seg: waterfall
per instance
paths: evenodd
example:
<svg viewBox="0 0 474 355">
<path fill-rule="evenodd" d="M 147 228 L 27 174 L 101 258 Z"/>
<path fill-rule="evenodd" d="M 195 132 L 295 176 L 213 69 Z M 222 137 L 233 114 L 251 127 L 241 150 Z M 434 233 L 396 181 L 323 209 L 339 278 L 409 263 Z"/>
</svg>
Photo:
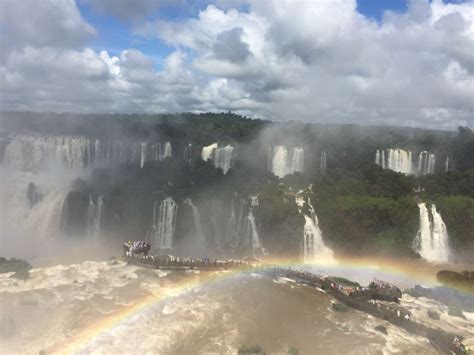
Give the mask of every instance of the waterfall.
<svg viewBox="0 0 474 355">
<path fill-rule="evenodd" d="M 286 147 L 284 146 L 275 146 L 273 149 L 273 157 L 271 161 L 271 171 L 277 176 L 281 178 L 285 176 L 289 173 L 288 168 L 288 151 Z"/>
<path fill-rule="evenodd" d="M 449 154 L 446 158 L 445 165 L 445 172 L 447 173 L 450 169 L 450 163 Z"/>
<path fill-rule="evenodd" d="M 184 149 L 183 155 L 183 159 L 186 163 L 191 164 L 192 162 L 192 145 L 190 142 Z"/>
<path fill-rule="evenodd" d="M 233 152 L 234 148 L 232 146 L 228 145 L 225 147 L 219 148 L 215 148 L 214 152 L 213 157 L 214 166 L 217 168 L 221 168 L 222 169 L 224 174 L 226 174 L 231 167 Z"/>
<path fill-rule="evenodd" d="M 440 214 L 433 203 L 429 209 L 425 203 L 419 203 L 418 205 L 420 213 L 420 225 L 418 233 L 414 240 L 413 245 L 414 250 L 418 252 L 421 256 L 423 258 L 431 262 L 436 262 L 445 263 L 449 261 L 450 255 L 449 238 L 446 226 Z"/>
<path fill-rule="evenodd" d="M 173 248 L 176 220 L 177 205 L 171 197 L 167 197 L 160 201 L 155 201 L 153 208 L 153 216 L 152 237 L 151 244 L 154 249 L 171 249 Z"/>
<path fill-rule="evenodd" d="M 326 247 L 322 238 L 322 233 L 319 226 L 319 222 L 313 206 L 312 206 L 308 197 L 308 207 L 310 214 L 303 214 L 305 221 L 303 239 L 303 254 L 305 263 L 310 263 L 320 259 L 329 260 L 333 260 L 333 252 L 330 248 Z M 300 214 L 305 202 L 300 196 L 296 196 L 296 203 L 300 212 Z"/>
<path fill-rule="evenodd" d="M 234 148 L 230 145 L 223 147 L 218 147 L 218 143 L 214 143 L 208 146 L 203 147 L 201 156 L 204 161 L 212 160 L 215 167 L 222 169 L 224 174 L 226 174 L 232 165 L 233 152 Z"/>
<path fill-rule="evenodd" d="M 262 247 L 261 241 L 258 232 L 255 220 L 253 213 L 252 208 L 251 208 L 246 218 L 245 223 L 244 232 L 248 239 L 247 243 L 251 246 L 253 256 L 261 255 L 265 253 L 264 249 Z"/>
<path fill-rule="evenodd" d="M 151 146 L 151 152 L 152 160 L 155 161 L 162 160 L 163 153 L 162 152 L 162 145 L 159 143 L 153 143 Z"/>
<path fill-rule="evenodd" d="M 428 163 L 427 172 L 425 173 L 430 174 L 434 174 L 435 168 L 436 159 L 434 154 L 429 154 L 428 159 Z"/>
<path fill-rule="evenodd" d="M 0 167 L 0 205 L 0 248 L 4 256 L 12 256 L 33 259 L 41 258 L 49 250 L 47 246 L 55 239 L 60 237 L 60 227 L 61 215 L 67 191 L 63 181 L 59 181 L 50 174 L 34 174 L 8 170 Z"/>
<path fill-rule="evenodd" d="M 207 161 L 212 158 L 214 150 L 218 147 L 218 143 L 214 143 L 210 145 L 209 146 L 203 147 L 201 156 L 202 158 L 202 160 Z"/>
<path fill-rule="evenodd" d="M 143 168 L 146 161 L 147 144 L 148 143 L 145 142 L 141 143 L 141 152 L 140 167 Z"/>
<path fill-rule="evenodd" d="M 418 173 L 422 175 L 430 174 L 434 174 L 435 170 L 436 156 L 433 154 L 431 154 L 426 151 L 422 151 L 419 155 L 418 166 Z"/>
<path fill-rule="evenodd" d="M 320 165 L 320 172 L 321 176 L 325 176 L 327 171 L 327 161 L 326 152 L 324 151 L 321 152 Z M 377 153 L 379 152 L 378 150 Z"/>
<path fill-rule="evenodd" d="M 250 200 L 252 208 L 253 207 L 258 207 L 259 205 L 259 203 L 258 196 L 256 195 L 252 196 L 250 196 Z"/>
<path fill-rule="evenodd" d="M 89 197 L 89 203 L 87 213 L 87 233 L 89 238 L 94 241 L 98 240 L 102 225 L 103 211 L 103 205 L 104 207 L 103 199 L 103 195 L 100 195 L 97 199 L 95 204 L 91 195 Z"/>
<path fill-rule="evenodd" d="M 195 250 L 192 250 L 199 256 L 205 254 L 207 246 L 207 242 L 204 234 L 199 211 L 197 207 L 193 203 L 191 199 L 186 199 L 184 202 L 191 207 L 193 216 L 193 220 L 195 229 L 195 239 L 194 237 Z"/>
<path fill-rule="evenodd" d="M 287 147 L 279 145 L 269 149 L 269 169 L 272 173 L 282 179 L 284 176 L 298 172 L 302 173 L 304 170 L 304 151 L 302 147 L 293 147 L 290 155 Z"/>
<path fill-rule="evenodd" d="M 58 136 L 38 136 L 18 134 L 9 137 L 5 149 L 2 165 L 19 171 L 30 172 L 35 172 L 49 168 L 63 168 L 76 170 L 108 164 L 135 163 L 142 167 L 150 160 L 161 160 L 172 156 L 172 149 L 170 141 L 165 143 L 163 152 L 161 143 L 138 142 L 127 140 L 122 141 L 114 140 L 103 141 L 96 139 L 90 139 L 86 137 Z"/>
<path fill-rule="evenodd" d="M 166 142 L 164 148 L 163 159 L 167 158 L 171 158 L 172 156 L 172 147 L 170 142 Z"/>
<path fill-rule="evenodd" d="M 388 149 L 384 150 L 376 150 L 375 163 L 383 168 L 408 175 L 412 174 L 415 172 L 412 153 L 413 152 L 401 149 Z"/>
</svg>

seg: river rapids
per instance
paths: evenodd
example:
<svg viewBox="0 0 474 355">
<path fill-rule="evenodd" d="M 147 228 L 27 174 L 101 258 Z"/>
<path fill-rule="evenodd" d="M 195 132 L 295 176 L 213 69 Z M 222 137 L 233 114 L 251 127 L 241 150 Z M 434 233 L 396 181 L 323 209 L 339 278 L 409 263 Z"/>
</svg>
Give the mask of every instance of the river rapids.
<svg viewBox="0 0 474 355">
<path fill-rule="evenodd" d="M 352 309 L 344 313 L 335 312 L 330 305 L 335 300 L 324 292 L 286 278 L 264 276 L 259 274 L 227 271 L 167 271 L 148 269 L 130 265 L 120 260 L 90 261 L 69 265 L 59 265 L 32 269 L 27 280 L 13 278 L 11 273 L 0 274 L 0 304 L 2 308 L 0 320 L 0 340 L 3 354 L 40 354 L 63 353 L 90 354 L 236 354 L 240 346 L 257 344 L 267 353 L 287 354 L 290 348 L 298 349 L 301 354 L 435 354 L 427 339 L 412 335 L 393 325 Z M 474 313 L 464 312 L 465 319 L 448 315 L 446 306 L 431 300 L 420 298 L 416 299 L 404 294 L 402 304 L 411 310 L 413 317 L 428 322 L 427 309 L 436 310 L 442 317 L 437 326 L 446 326 L 448 330 L 455 329 L 473 342 Z M 374 329 L 378 324 L 386 327 L 388 336 Z"/>
</svg>

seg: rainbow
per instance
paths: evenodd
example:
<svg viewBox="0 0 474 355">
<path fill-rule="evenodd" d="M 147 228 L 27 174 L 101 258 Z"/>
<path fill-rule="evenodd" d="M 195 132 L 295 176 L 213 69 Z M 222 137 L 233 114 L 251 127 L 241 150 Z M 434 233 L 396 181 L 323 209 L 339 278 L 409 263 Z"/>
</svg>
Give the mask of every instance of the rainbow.
<svg viewBox="0 0 474 355">
<path fill-rule="evenodd" d="M 251 270 L 242 268 L 237 270 L 219 271 L 206 271 L 196 275 L 192 274 L 184 280 L 173 283 L 171 287 L 163 287 L 159 292 L 153 293 L 138 299 L 133 305 L 124 307 L 104 317 L 82 330 L 73 337 L 55 345 L 45 351 L 49 354 L 73 354 L 78 353 L 90 347 L 105 334 L 128 322 L 132 322 L 136 316 L 155 309 L 162 303 L 170 299 L 184 296 L 198 288 L 206 287 L 217 283 L 223 280 L 231 280 Z M 304 267 L 316 270 L 321 267 L 331 275 L 338 275 L 339 270 L 348 269 L 356 273 L 362 273 L 369 277 L 375 275 L 384 274 L 411 280 L 411 282 L 432 285 L 436 284 L 436 269 L 428 264 L 390 259 L 363 259 L 344 258 L 335 260 L 323 260 Z M 283 259 L 270 259 L 265 261 L 270 265 L 277 265 L 297 268 L 302 267 L 301 260 Z"/>
</svg>

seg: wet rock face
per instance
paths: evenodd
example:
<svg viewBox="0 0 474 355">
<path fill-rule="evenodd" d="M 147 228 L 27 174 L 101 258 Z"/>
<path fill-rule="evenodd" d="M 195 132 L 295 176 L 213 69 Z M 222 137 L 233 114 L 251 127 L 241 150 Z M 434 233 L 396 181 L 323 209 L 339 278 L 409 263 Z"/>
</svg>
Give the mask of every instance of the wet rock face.
<svg viewBox="0 0 474 355">
<path fill-rule="evenodd" d="M 72 191 L 68 193 L 68 194 L 63 205 L 63 209 L 61 215 L 61 229 L 69 235 L 74 236 L 84 236 L 86 231 L 87 219 L 87 208 L 89 204 L 89 195 L 85 193 L 78 191 Z"/>
<path fill-rule="evenodd" d="M 11 258 L 10 260 L 2 257 L 0 257 L 0 273 L 14 272 L 19 273 L 28 273 L 28 272 L 32 267 L 29 263 L 23 260 L 19 259 Z"/>
<path fill-rule="evenodd" d="M 30 207 L 31 208 L 43 199 L 43 196 L 38 187 L 33 183 L 29 183 L 27 193 L 27 197 L 29 201 Z"/>
<path fill-rule="evenodd" d="M 375 331 L 376 330 L 386 335 L 388 335 L 388 333 L 386 327 L 382 325 L 379 325 L 375 327 Z"/>
</svg>

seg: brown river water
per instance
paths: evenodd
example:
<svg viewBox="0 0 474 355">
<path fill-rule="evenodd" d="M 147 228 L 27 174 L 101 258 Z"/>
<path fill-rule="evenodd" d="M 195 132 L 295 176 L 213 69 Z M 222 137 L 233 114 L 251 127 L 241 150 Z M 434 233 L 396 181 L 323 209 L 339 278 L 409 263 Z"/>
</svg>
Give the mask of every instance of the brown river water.
<svg viewBox="0 0 474 355">
<path fill-rule="evenodd" d="M 268 354 L 287 354 L 290 348 L 298 349 L 303 354 L 431 354 L 436 353 L 426 339 L 412 335 L 395 326 L 352 309 L 344 313 L 334 311 L 331 307 L 332 297 L 320 290 L 299 284 L 290 279 L 248 273 L 225 271 L 161 271 L 132 266 L 118 260 L 105 262 L 94 261 L 32 269 L 30 278 L 24 281 L 9 278 L 10 274 L 0 274 L 0 354 L 42 354 L 59 353 L 90 354 L 236 354 L 240 346 L 257 344 Z M 463 312 L 466 319 L 447 315 L 447 307 L 431 300 L 404 295 L 402 304 L 410 309 L 417 320 L 429 321 L 426 311 L 433 308 L 442 315 L 436 326 L 456 331 L 472 342 L 474 338 L 474 313 Z M 388 336 L 374 329 L 378 324 L 387 327 Z"/>
</svg>

